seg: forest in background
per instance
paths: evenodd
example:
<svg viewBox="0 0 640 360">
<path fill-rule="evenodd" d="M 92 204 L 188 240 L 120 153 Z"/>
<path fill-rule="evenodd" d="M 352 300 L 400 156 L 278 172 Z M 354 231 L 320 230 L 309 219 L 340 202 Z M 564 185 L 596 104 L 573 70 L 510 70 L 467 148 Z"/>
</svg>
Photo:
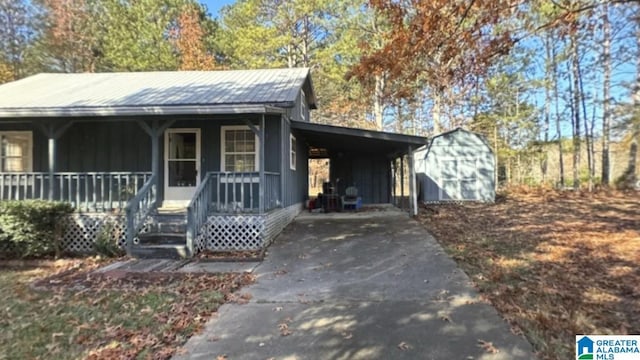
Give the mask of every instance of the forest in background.
<svg viewBox="0 0 640 360">
<path fill-rule="evenodd" d="M 239 0 L 223 8 L 215 18 L 196 0 L 0 0 L 0 84 L 41 72 L 79 72 L 193 70 L 310 67 L 320 106 L 311 119 L 315 122 L 429 136 L 461 126 L 485 135 L 496 151 L 500 178 L 507 183 L 545 184 L 591 188 L 599 184 L 629 186 L 637 184 L 637 149 L 640 138 L 640 0 L 400 0 Z"/>
</svg>

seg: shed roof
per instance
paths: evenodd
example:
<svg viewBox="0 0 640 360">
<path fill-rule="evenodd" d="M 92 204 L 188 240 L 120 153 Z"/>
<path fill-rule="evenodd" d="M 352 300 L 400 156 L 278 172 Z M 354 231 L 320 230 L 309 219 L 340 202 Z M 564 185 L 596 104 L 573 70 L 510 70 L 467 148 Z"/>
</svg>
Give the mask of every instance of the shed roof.
<svg viewBox="0 0 640 360">
<path fill-rule="evenodd" d="M 486 146 L 490 150 L 488 151 L 493 151 L 488 141 L 484 135 L 474 132 L 466 130 L 458 126 L 457 128 L 438 134 L 432 137 L 426 147 L 419 150 L 426 150 L 426 156 L 428 155 L 431 149 L 437 142 L 449 137 L 454 136 L 459 133 L 463 133 L 476 138 L 479 142 Z M 451 143 L 445 143 L 443 144 L 438 144 L 441 146 L 451 146 Z"/>
<path fill-rule="evenodd" d="M 174 114 L 234 112 L 268 106 L 284 108 L 293 107 L 300 91 L 304 89 L 310 107 L 315 108 L 315 98 L 308 68 L 292 68 L 287 69 L 238 70 L 226 71 L 136 72 L 63 74 L 43 73 L 0 86 L 0 117 L 36 117 L 75 116 Z"/>
</svg>

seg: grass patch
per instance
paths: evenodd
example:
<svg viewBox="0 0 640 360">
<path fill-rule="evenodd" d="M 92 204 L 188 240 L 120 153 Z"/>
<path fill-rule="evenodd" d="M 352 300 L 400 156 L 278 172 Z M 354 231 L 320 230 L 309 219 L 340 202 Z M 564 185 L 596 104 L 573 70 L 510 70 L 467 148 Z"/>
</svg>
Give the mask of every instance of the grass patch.
<svg viewBox="0 0 640 360">
<path fill-rule="evenodd" d="M 154 273 L 149 274 L 119 273 L 108 275 L 97 275 L 90 272 L 99 264 L 77 260 L 47 264 L 42 262 L 25 266 L 0 267 L 0 329 L 0 359 L 46 359 L 55 358 L 66 359 L 87 358 L 92 359 L 143 358 L 168 359 L 191 335 L 200 330 L 208 318 L 225 301 L 237 298 L 232 292 L 252 281 L 251 275 L 227 274 L 200 274 Z"/>
<path fill-rule="evenodd" d="M 469 275 L 482 295 L 490 301 L 513 326 L 514 331 L 523 333 L 533 345 L 540 359 L 567 359 L 575 356 L 575 334 L 640 334 L 640 206 L 640 194 L 636 192 L 564 193 L 547 190 L 523 190 L 508 195 L 506 200 L 495 204 L 474 204 L 431 206 L 421 211 L 420 220 L 435 236 L 448 252 Z"/>
</svg>

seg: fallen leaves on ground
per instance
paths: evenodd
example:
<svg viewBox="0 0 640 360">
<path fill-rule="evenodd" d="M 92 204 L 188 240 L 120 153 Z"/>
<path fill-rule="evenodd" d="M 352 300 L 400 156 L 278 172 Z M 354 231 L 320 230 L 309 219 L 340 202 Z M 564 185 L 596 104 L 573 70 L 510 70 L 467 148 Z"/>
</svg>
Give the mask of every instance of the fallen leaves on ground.
<svg viewBox="0 0 640 360">
<path fill-rule="evenodd" d="M 507 194 L 505 200 L 495 204 L 474 204 L 430 206 L 422 210 L 419 219 L 432 233 L 472 279 L 483 296 L 489 300 L 510 323 L 515 332 L 522 331 L 533 345 L 540 359 L 567 359 L 574 355 L 575 334 L 629 334 L 640 333 L 640 229 L 640 192 L 603 191 L 595 193 L 563 192 L 541 189 L 521 189 Z"/>
<path fill-rule="evenodd" d="M 488 342 L 483 340 L 478 339 L 478 346 L 479 346 L 485 351 L 488 353 L 494 354 L 499 352 L 499 350 L 494 346 L 492 342 Z"/>
<path fill-rule="evenodd" d="M 288 317 L 284 319 L 278 324 L 278 328 L 280 332 L 281 336 L 287 336 L 291 334 L 292 334 L 292 329 L 291 331 L 288 324 L 292 322 L 292 318 Z"/>
<path fill-rule="evenodd" d="M 0 299 L 4 305 L 0 312 L 0 326 L 11 332 L 11 339 L 0 334 L 0 351 L 11 358 L 52 358 L 61 357 L 95 359 L 168 359 L 193 334 L 199 331 L 208 319 L 226 299 L 243 286 L 254 281 L 253 276 L 248 274 L 141 273 L 124 273 L 118 272 L 96 273 L 92 271 L 98 266 L 90 261 L 74 260 L 71 265 L 48 268 L 36 263 L 33 268 L 26 266 L 0 269 Z M 38 329 L 35 333 L 30 329 Z"/>
<path fill-rule="evenodd" d="M 205 250 L 201 252 L 196 256 L 196 260 L 205 260 L 228 261 L 261 261 L 265 256 L 264 250 L 247 250 L 225 251 L 217 251 Z"/>
</svg>

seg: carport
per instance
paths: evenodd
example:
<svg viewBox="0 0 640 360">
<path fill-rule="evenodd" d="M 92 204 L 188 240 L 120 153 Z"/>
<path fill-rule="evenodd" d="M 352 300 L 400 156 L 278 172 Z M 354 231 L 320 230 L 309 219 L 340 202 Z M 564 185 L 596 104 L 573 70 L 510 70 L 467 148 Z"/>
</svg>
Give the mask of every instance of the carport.
<svg viewBox="0 0 640 360">
<path fill-rule="evenodd" d="M 398 198 L 396 183 L 400 185 L 400 198 L 404 198 L 404 186 L 405 176 L 408 176 L 409 184 L 408 194 L 410 211 L 412 215 L 417 215 L 417 205 L 414 160 L 413 151 L 427 144 L 428 139 L 423 137 L 351 128 L 304 122 L 292 121 L 291 127 L 307 146 L 309 159 L 330 159 L 330 181 L 335 187 L 338 194 L 343 194 L 347 186 L 356 186 L 365 203 L 394 203 Z M 407 167 L 409 174 L 405 174 L 405 156 L 408 162 Z"/>
</svg>

